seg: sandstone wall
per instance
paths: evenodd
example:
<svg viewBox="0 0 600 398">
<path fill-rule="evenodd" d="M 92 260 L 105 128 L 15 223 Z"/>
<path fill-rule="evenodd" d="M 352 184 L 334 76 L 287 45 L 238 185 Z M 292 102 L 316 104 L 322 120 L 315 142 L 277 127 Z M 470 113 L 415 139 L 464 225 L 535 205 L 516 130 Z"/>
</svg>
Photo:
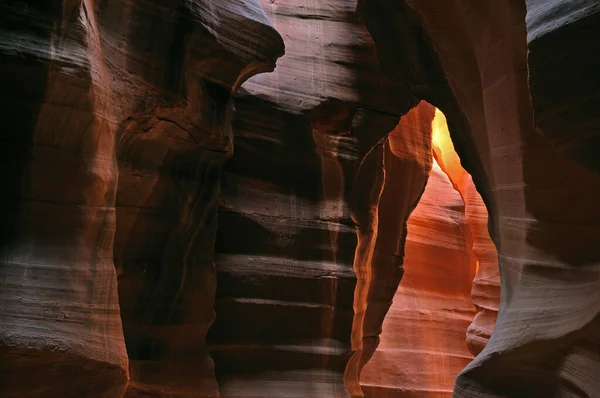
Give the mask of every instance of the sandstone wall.
<svg viewBox="0 0 600 398">
<path fill-rule="evenodd" d="M 381 0 L 348 0 L 108 0 L 46 1 L 6 0 L 0 6 L 1 135 L 0 156 L 0 385 L 2 396 L 217 396 L 231 393 L 312 396 L 361 396 L 360 371 L 377 347 L 383 321 L 401 276 L 406 219 L 421 195 L 430 167 L 429 128 L 433 105 L 444 111 L 456 149 L 489 212 L 489 233 L 498 251 L 501 292 L 496 326 L 488 342 L 499 292 L 489 242 L 485 239 L 482 205 L 465 176 L 451 183 L 462 193 L 480 267 L 472 293 L 478 313 L 469 330 L 470 349 L 479 355 L 456 378 L 456 397 L 504 397 L 593 396 L 598 392 L 600 280 L 596 237 L 600 231 L 596 98 L 595 54 L 598 7 L 591 1 L 493 0 L 489 1 Z M 207 339 L 216 363 L 216 375 L 204 340 L 216 314 L 218 320 Z M 399 164 L 398 185 L 391 184 L 394 164 Z M 235 157 L 221 172 L 222 165 L 234 149 L 235 118 Z"/>
<path fill-rule="evenodd" d="M 409 2 L 411 10 L 392 1 L 361 2 L 361 9 L 390 70 L 404 65 L 388 51 L 397 47 L 390 32 L 403 37 L 409 28 L 422 34 L 421 51 L 431 57 L 418 87 L 422 96 L 445 113 L 459 154 L 487 205 L 490 215 L 491 236 L 498 248 L 501 279 L 501 303 L 495 330 L 487 346 L 457 378 L 454 395 L 460 397 L 500 397 L 513 396 L 544 397 L 560 394 L 567 396 L 593 395 L 595 384 L 591 375 L 598 371 L 596 330 L 598 319 L 598 252 L 594 237 L 598 233 L 600 217 L 596 204 L 600 183 L 599 176 L 576 165 L 574 161 L 559 155 L 533 127 L 533 115 L 528 88 L 526 11 L 524 3 L 518 1 L 468 2 L 453 1 L 442 4 L 432 1 Z M 398 20 L 412 20 L 408 26 L 399 27 Z M 583 129 L 572 134 L 587 135 Z"/>
<path fill-rule="evenodd" d="M 404 276 L 394 296 L 392 305 L 383 323 L 380 346 L 362 371 L 361 382 L 366 397 L 451 397 L 455 377 L 473 358 L 467 348 L 465 337 L 466 331 L 475 314 L 470 295 L 476 260 L 472 252 L 472 244 L 465 217 L 465 207 L 462 199 L 438 164 L 435 161 L 422 197 L 408 220 L 404 265 Z"/>
<path fill-rule="evenodd" d="M 367 297 L 361 293 L 355 299 L 356 270 L 359 274 L 359 285 L 365 280 L 362 269 L 372 266 L 367 259 L 356 260 L 356 220 L 370 216 L 363 213 L 377 191 L 373 184 L 380 179 L 384 141 L 379 141 L 394 129 L 401 115 L 417 104 L 410 93 L 380 74 L 374 45 L 363 25 L 355 18 L 353 1 L 282 1 L 261 3 L 286 43 L 286 55 L 280 59 L 274 73 L 254 77 L 243 86 L 236 99 L 235 154 L 224 168 L 216 262 L 218 283 L 216 309 L 217 320 L 208 337 L 222 393 L 247 397 L 259 393 L 268 396 L 347 396 L 345 381 L 358 386 L 358 366 L 346 365 L 353 352 L 362 351 L 364 329 L 378 328 L 384 319 L 380 309 L 369 310 L 378 320 L 363 327 L 362 315 L 354 316 L 353 311 L 365 305 Z M 406 139 L 419 140 L 422 135 L 409 136 L 416 131 L 421 131 L 421 118 L 428 131 L 433 113 L 429 112 L 406 121 Z M 393 295 L 396 287 L 385 293 Z"/>
<path fill-rule="evenodd" d="M 122 396 L 131 374 L 132 395 L 138 388 L 160 394 L 184 392 L 216 396 L 216 385 L 209 369 L 211 360 L 203 352 L 204 336 L 213 318 L 214 267 L 212 263 L 219 167 L 231 151 L 231 95 L 248 76 L 273 69 L 276 58 L 283 53 L 283 43 L 258 4 L 253 2 L 189 1 L 81 1 L 7 1 L 0 4 L 1 26 L 2 131 L 1 160 L 2 196 L 0 350 L 2 397 L 49 396 Z M 132 363 L 130 374 L 125 345 Z M 186 376 L 192 367 L 197 374 Z"/>
<path fill-rule="evenodd" d="M 472 178 L 461 165 L 461 160 L 456 152 L 449 133 L 446 118 L 438 109 L 433 122 L 433 143 L 434 155 L 442 168 L 447 175 L 452 185 L 459 193 L 464 206 L 464 214 L 467 227 L 465 239 L 469 241 L 469 249 L 475 257 L 477 271 L 472 283 L 472 301 L 477 309 L 477 313 L 467 331 L 467 343 L 471 352 L 475 355 L 479 354 L 488 342 L 494 328 L 500 302 L 500 277 L 498 263 L 498 252 L 489 234 L 488 225 L 488 214 L 485 204 L 475 186 Z"/>
</svg>

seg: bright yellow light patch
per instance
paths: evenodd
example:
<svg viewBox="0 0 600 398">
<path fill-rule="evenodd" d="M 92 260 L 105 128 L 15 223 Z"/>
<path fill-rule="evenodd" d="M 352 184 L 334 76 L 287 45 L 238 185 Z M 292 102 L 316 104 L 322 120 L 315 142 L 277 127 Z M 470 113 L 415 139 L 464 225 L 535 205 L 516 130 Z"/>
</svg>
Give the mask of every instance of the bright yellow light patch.
<svg viewBox="0 0 600 398">
<path fill-rule="evenodd" d="M 462 167 L 460 160 L 452 142 L 448 128 L 445 115 L 440 110 L 436 108 L 435 115 L 432 124 L 432 140 L 433 148 L 437 161 L 440 166 L 448 175 L 452 183 L 459 192 L 463 193 L 462 187 L 465 178 L 468 174 Z"/>
</svg>

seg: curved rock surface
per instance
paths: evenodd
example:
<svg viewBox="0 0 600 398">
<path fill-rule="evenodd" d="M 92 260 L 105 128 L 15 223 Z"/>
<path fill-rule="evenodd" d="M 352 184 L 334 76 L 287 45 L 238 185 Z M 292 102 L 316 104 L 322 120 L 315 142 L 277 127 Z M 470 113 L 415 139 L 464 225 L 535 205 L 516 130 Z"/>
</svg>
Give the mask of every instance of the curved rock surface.
<svg viewBox="0 0 600 398">
<path fill-rule="evenodd" d="M 470 174 L 489 212 L 489 233 L 497 248 L 501 276 L 501 301 L 493 335 L 482 350 L 492 323 L 497 277 L 481 263 L 472 296 L 479 311 L 468 334 L 472 352 L 480 352 L 455 380 L 455 397 L 592 397 L 598 394 L 600 373 L 600 234 L 597 116 L 593 112 L 598 99 L 597 59 L 594 56 L 599 7 L 591 0 L 6 0 L 0 4 L 0 396 L 362 396 L 359 373 L 378 345 L 381 326 L 401 276 L 405 219 L 416 204 L 429 172 L 429 127 L 426 112 L 409 124 L 426 101 L 444 111 L 461 163 Z M 465 177 L 453 182 L 466 199 L 466 220 L 475 224 L 474 241 L 483 237 L 483 210 Z M 410 149 L 399 157 L 393 133 L 401 115 L 412 133 L 400 136 Z M 238 92 L 236 155 L 221 174 L 221 165 L 233 153 L 233 96 Z M 219 392 L 204 337 L 214 319 L 218 319 L 208 338 L 221 384 Z M 403 183 L 396 186 L 392 182 L 393 165 L 398 164 Z M 271 70 L 287 46 L 286 54 L 272 74 L 253 75 Z M 396 207 L 385 192 L 401 197 Z M 219 210 L 219 186 L 223 178 L 223 198 Z M 213 264 L 216 240 L 218 275 Z M 217 210 L 222 227 L 217 238 Z"/>
<path fill-rule="evenodd" d="M 500 302 L 501 290 L 500 275 L 498 263 L 498 252 L 488 232 L 488 213 L 484 203 L 476 189 L 471 177 L 469 175 L 464 188 L 465 214 L 473 246 L 472 250 L 477 262 L 477 272 L 473 281 L 472 292 L 472 301 L 476 308 L 477 312 L 467 331 L 467 343 L 470 351 L 475 355 L 479 354 L 488 342 L 494 330 Z"/>
<path fill-rule="evenodd" d="M 257 76 L 245 83 L 236 98 L 235 153 L 224 169 L 216 250 L 217 280 L 216 322 L 208 337 L 221 391 L 225 396 L 347 396 L 343 375 L 352 350 L 361 350 L 362 328 L 353 315 L 356 261 L 355 208 L 370 201 L 374 182 L 380 175 L 384 143 L 379 141 L 394 129 L 400 116 L 416 104 L 411 94 L 381 75 L 373 44 L 365 29 L 355 17 L 353 1 L 332 1 L 265 1 L 261 3 L 286 43 L 286 55 L 280 59 L 274 73 Z M 412 116 L 406 124 L 406 140 L 421 140 L 421 134 L 411 138 L 421 119 Z M 357 367 L 345 374 L 358 386 Z M 433 112 L 431 106 L 424 121 L 428 131 Z"/>
<path fill-rule="evenodd" d="M 0 332 L 1 396 L 6 397 L 53 396 L 122 397 L 129 379 L 127 351 L 131 360 L 131 387 L 127 396 L 141 392 L 176 396 L 218 396 L 209 358 L 204 352 L 204 336 L 213 319 L 214 273 L 213 258 L 219 167 L 231 151 L 231 94 L 250 75 L 274 69 L 275 59 L 283 53 L 283 42 L 258 4 L 251 1 L 174 0 L 169 2 L 84 0 L 71 2 L 51 1 L 43 2 L 9 1 L 1 4 L 2 112 L 2 204 Z"/>
<path fill-rule="evenodd" d="M 484 349 L 456 380 L 455 397 L 496 397 L 519 396 L 536 397 L 589 395 L 595 386 L 588 375 L 599 372 L 597 329 L 600 275 L 597 268 L 600 258 L 594 238 L 600 231 L 600 210 L 596 205 L 600 187 L 599 176 L 576 165 L 574 161 L 559 155 L 544 138 L 535 131 L 527 81 L 527 33 L 525 19 L 525 4 L 519 1 L 461 2 L 410 1 L 411 10 L 395 1 L 361 2 L 361 10 L 380 50 L 388 71 L 405 64 L 392 51 L 401 43 L 392 41 L 399 36 L 409 41 L 404 32 L 410 28 L 424 35 L 419 47 L 431 62 L 424 63 L 421 78 L 413 86 L 425 99 L 439 107 L 447 117 L 453 139 L 465 167 L 469 171 L 489 210 L 491 236 L 498 248 L 501 276 L 501 303 L 494 333 Z M 575 133 L 585 137 L 585 131 L 579 130 Z M 411 21 L 404 25 L 398 25 L 400 21 Z"/>
<path fill-rule="evenodd" d="M 556 149 L 570 158 L 596 171 L 600 171 L 600 117 L 596 111 L 600 98 L 600 79 L 597 75 L 600 65 L 598 57 L 590 56 L 600 49 L 596 39 L 600 33 L 600 4 L 594 1 L 578 0 L 526 0 L 527 11 L 526 18 L 528 53 L 527 57 L 529 86 L 533 108 L 533 112 L 535 125 L 543 135 L 547 137 Z"/>
<path fill-rule="evenodd" d="M 471 352 L 475 355 L 482 351 L 489 339 L 494 328 L 500 301 L 500 279 L 497 250 L 488 232 L 488 213 L 481 196 L 476 189 L 471 176 L 462 167 L 460 158 L 456 152 L 449 133 L 446 118 L 438 109 L 433 122 L 433 144 L 434 154 L 441 167 L 447 175 L 455 189 L 460 193 L 464 206 L 464 215 L 467 223 L 469 236 L 464 238 L 470 241 L 470 249 L 475 257 L 477 272 L 473 281 L 472 294 L 472 301 L 477 309 L 477 313 L 467 331 L 467 343 Z"/>
<path fill-rule="evenodd" d="M 345 373 L 346 386 L 351 396 L 359 398 L 363 394 L 360 384 L 362 368 L 370 359 L 379 344 L 382 325 L 403 274 L 403 267 L 407 220 L 422 195 L 432 165 L 431 142 L 431 125 L 435 109 L 428 103 L 422 102 L 402 118 L 387 140 L 374 148 L 362 162 L 355 180 L 352 211 L 352 217 L 357 226 L 358 241 L 354 261 L 357 282 L 354 294 L 354 319 L 352 327 L 352 343 L 353 355 L 348 363 Z"/>
<path fill-rule="evenodd" d="M 469 228 L 466 222 L 464 201 L 442 169 L 434 162 L 426 187 L 418 204 L 408 220 L 404 264 L 405 272 L 384 322 L 380 345 L 363 370 L 361 382 L 366 397 L 450 397 L 456 376 L 473 358 L 467 348 L 464 335 L 476 312 L 471 301 L 471 285 L 475 272 L 476 260 L 473 256 Z"/>
</svg>

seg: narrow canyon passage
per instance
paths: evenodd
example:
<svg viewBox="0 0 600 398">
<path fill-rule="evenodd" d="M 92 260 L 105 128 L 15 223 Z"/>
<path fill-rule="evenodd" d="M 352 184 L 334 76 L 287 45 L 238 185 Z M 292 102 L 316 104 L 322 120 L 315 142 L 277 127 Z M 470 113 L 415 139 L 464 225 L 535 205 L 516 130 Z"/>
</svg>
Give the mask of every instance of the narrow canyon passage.
<svg viewBox="0 0 600 398">
<path fill-rule="evenodd" d="M 492 294 L 499 290 L 499 277 L 496 251 L 487 232 L 482 233 L 481 226 L 487 227 L 487 211 L 468 173 L 462 168 L 450 138 L 444 115 L 438 109 L 432 124 L 432 144 L 435 157 L 426 187 L 418 204 L 408 220 L 403 276 L 383 324 L 379 347 L 361 372 L 361 384 L 365 397 L 384 398 L 451 397 L 456 376 L 473 358 L 472 352 L 480 350 L 479 345 L 485 345 L 494 323 L 500 296 L 483 295 L 487 305 L 482 305 L 481 284 L 491 285 Z M 385 184 L 402 185 L 403 181 L 387 180 Z"/>
<path fill-rule="evenodd" d="M 597 110 L 600 100 L 600 8 L 598 0 L 90 0 L 0 0 L 0 290 L 0 398 L 450 398 L 600 398 L 600 118 Z"/>
<path fill-rule="evenodd" d="M 352 297 L 355 281 L 352 263 L 356 239 L 346 200 L 348 185 L 346 181 L 357 163 L 355 138 L 333 132 L 348 129 L 331 125 L 327 134 L 295 115 L 263 110 L 271 104 L 248 96 L 237 101 L 236 154 L 224 167 L 219 213 L 219 227 L 216 244 L 217 289 L 215 303 L 216 320 L 208 335 L 210 353 L 215 362 L 217 381 L 223 397 L 344 397 L 342 373 L 348 357 L 352 310 Z"/>
<path fill-rule="evenodd" d="M 320 108 L 307 121 L 290 114 L 261 111 L 271 104 L 248 95 L 237 98 L 236 154 L 223 169 L 216 248 L 217 288 L 215 304 L 216 320 L 208 335 L 209 352 L 216 365 L 216 376 L 222 396 L 323 396 L 328 397 L 365 396 L 433 396 L 450 394 L 457 374 L 473 359 L 466 334 L 469 327 L 483 346 L 489 337 L 479 331 L 493 328 L 494 311 L 491 326 L 472 323 L 477 311 L 471 296 L 473 279 L 481 261 L 497 271 L 497 260 L 483 260 L 482 252 L 492 259 L 495 249 L 488 235 L 481 233 L 476 246 L 467 220 L 475 218 L 478 229 L 486 229 L 488 212 L 453 149 L 443 114 L 424 101 L 403 116 L 387 138 L 380 140 L 362 159 L 358 132 L 348 124 L 350 115 L 344 103 L 331 103 Z M 380 346 L 362 373 L 362 393 L 358 382 L 359 373 L 377 345 L 385 317 Z M 491 310 L 497 309 L 499 296 L 488 297 Z M 270 157 L 260 156 L 276 143 L 280 146 Z M 408 222 L 405 259 L 406 218 L 417 204 Z M 407 273 L 398 287 L 403 271 L 402 262 Z"/>
</svg>

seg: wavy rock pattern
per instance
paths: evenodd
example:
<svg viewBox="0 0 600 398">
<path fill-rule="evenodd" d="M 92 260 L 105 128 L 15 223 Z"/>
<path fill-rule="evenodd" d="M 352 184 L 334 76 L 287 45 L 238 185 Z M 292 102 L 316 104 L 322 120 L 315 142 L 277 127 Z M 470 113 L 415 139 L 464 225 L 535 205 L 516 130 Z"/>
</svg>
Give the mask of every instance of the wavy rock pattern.
<svg viewBox="0 0 600 398">
<path fill-rule="evenodd" d="M 136 395 L 140 390 L 157 394 L 217 396 L 209 357 L 203 353 L 204 336 L 213 318 L 214 270 L 212 262 L 219 168 L 231 150 L 231 93 L 252 74 L 272 70 L 277 57 L 283 53 L 283 43 L 258 4 L 250 1 L 163 1 L 85 1 L 5 2 L 0 6 L 2 22 L 0 46 L 3 94 L 2 195 L 0 351 L 2 397 L 53 396 L 122 396 L 129 376 L 125 343 L 131 362 L 131 387 L 127 395 Z"/>
<path fill-rule="evenodd" d="M 470 294 L 472 281 L 475 274 L 476 259 L 473 255 L 469 231 L 464 212 L 464 201 L 435 161 L 426 187 L 418 204 L 408 220 L 404 266 L 405 273 L 393 299 L 391 307 L 385 319 L 379 347 L 364 369 L 361 380 L 366 397 L 451 397 L 455 377 L 472 359 L 465 341 L 465 332 L 475 313 Z M 398 182 L 394 186 L 403 186 Z"/>
<path fill-rule="evenodd" d="M 496 250 L 487 232 L 487 211 L 468 173 L 462 168 L 450 138 L 444 115 L 437 109 L 432 125 L 432 140 L 435 159 L 433 169 L 422 197 L 409 219 L 404 267 L 406 271 L 383 325 L 382 342 L 365 368 L 360 381 L 366 396 L 378 397 L 413 396 L 450 396 L 456 376 L 472 358 L 465 345 L 464 336 L 466 331 L 468 348 L 474 353 L 481 351 L 489 339 L 494 326 L 499 300 L 499 277 Z M 402 180 L 390 182 L 397 187 L 403 187 Z M 471 300 L 479 311 L 473 320 L 474 310 Z M 469 297 L 473 280 L 473 298 Z M 382 236 L 389 236 L 387 229 Z M 403 191 L 396 188 L 398 195 Z"/>
<path fill-rule="evenodd" d="M 476 308 L 477 312 L 467 331 L 467 343 L 470 351 L 475 355 L 479 354 L 488 342 L 495 327 L 500 301 L 500 276 L 498 262 L 498 252 L 488 232 L 488 212 L 480 195 L 477 191 L 471 177 L 469 175 L 464 188 L 465 208 L 465 216 L 473 244 L 472 250 L 477 262 L 477 272 L 473 281 L 472 292 L 472 301 Z"/>
<path fill-rule="evenodd" d="M 471 177 L 462 167 L 460 158 L 456 152 L 449 133 L 445 116 L 437 109 L 433 124 L 433 141 L 434 155 L 456 190 L 460 193 L 464 207 L 464 214 L 468 229 L 465 238 L 470 241 L 470 249 L 475 257 L 477 272 L 473 281 L 472 294 L 472 301 L 477 309 L 477 313 L 467 331 L 467 343 L 471 352 L 475 355 L 482 351 L 491 336 L 495 323 L 500 302 L 500 280 L 497 250 L 489 235 L 488 228 L 488 213 L 481 196 L 477 191 Z"/>
<path fill-rule="evenodd" d="M 353 1 L 265 1 L 261 4 L 286 42 L 286 55 L 281 58 L 274 73 L 256 76 L 243 85 L 236 100 L 235 153 L 224 169 L 216 251 L 218 285 L 216 307 L 217 319 L 208 339 L 222 393 L 226 396 L 347 396 L 343 375 L 352 349 L 361 350 L 363 328 L 353 318 L 353 297 L 356 280 L 354 254 L 356 246 L 355 208 L 368 201 L 372 191 L 369 187 L 379 174 L 377 164 L 382 161 L 383 147 L 379 141 L 394 129 L 400 116 L 416 104 L 411 94 L 380 74 L 373 44 L 365 29 L 354 16 Z M 358 377 L 349 376 L 357 386 Z"/>
<path fill-rule="evenodd" d="M 423 73 L 416 87 L 422 97 L 440 108 L 447 117 L 454 142 L 466 168 L 472 176 L 489 210 L 491 236 L 498 248 L 501 283 L 501 303 L 494 333 L 485 348 L 457 377 L 454 393 L 456 397 L 562 396 L 587 396 L 595 385 L 588 376 L 599 371 L 597 331 L 600 275 L 596 266 L 600 260 L 594 236 L 600 231 L 600 211 L 595 204 L 600 190 L 599 176 L 584 169 L 554 151 L 548 142 L 534 130 L 527 78 L 527 32 L 524 3 L 518 1 L 466 2 L 452 1 L 442 4 L 432 1 L 409 2 L 412 10 L 394 1 L 361 2 L 361 10 L 389 69 L 402 65 L 402 59 L 391 52 L 399 43 L 392 40 L 397 37 L 408 38 L 404 33 L 408 26 L 424 35 L 418 46 L 431 62 L 423 64 Z M 411 21 L 399 26 L 401 20 Z M 585 136 L 585 130 L 576 133 Z"/>
<path fill-rule="evenodd" d="M 427 111 L 416 117 L 427 101 L 444 112 L 458 153 L 489 212 L 489 232 L 497 249 L 501 280 L 501 299 L 495 329 L 486 346 L 498 294 L 489 242 L 485 238 L 482 206 L 467 178 L 451 181 L 463 195 L 480 266 L 472 296 L 479 312 L 469 329 L 468 343 L 477 356 L 456 378 L 455 397 L 589 397 L 597 395 L 600 366 L 600 256 L 596 238 L 600 232 L 597 120 L 598 79 L 595 75 L 599 7 L 593 1 L 492 0 L 488 1 L 382 0 L 352 0 L 105 0 L 43 1 L 9 0 L 0 3 L 1 134 L 0 157 L 0 394 L 4 397 L 63 396 L 117 397 L 122 396 L 361 396 L 360 371 L 378 345 L 381 326 L 402 273 L 404 223 L 421 194 L 430 166 Z M 218 319 L 208 338 L 221 384 L 219 392 L 204 339 L 217 311 Z M 233 152 L 233 97 L 237 92 L 236 154 L 221 173 L 221 166 Z M 429 387 L 447 389 L 448 378 L 436 378 Z M 223 223 L 217 232 L 217 211 Z M 417 108 L 398 124 L 399 117 Z"/>
<path fill-rule="evenodd" d="M 374 353 L 380 341 L 381 327 L 403 274 L 403 266 L 407 219 L 422 195 L 432 165 L 431 144 L 431 125 L 435 109 L 428 103 L 422 102 L 400 120 L 398 125 L 389 136 L 387 142 L 374 148 L 362 162 L 355 181 L 355 193 L 352 217 L 357 226 L 358 241 L 354 261 L 354 267 L 357 277 L 357 283 L 354 295 L 354 319 L 352 329 L 352 347 L 354 352 L 346 368 L 345 377 L 346 385 L 351 396 L 363 396 L 360 381 L 361 370 Z"/>
</svg>

